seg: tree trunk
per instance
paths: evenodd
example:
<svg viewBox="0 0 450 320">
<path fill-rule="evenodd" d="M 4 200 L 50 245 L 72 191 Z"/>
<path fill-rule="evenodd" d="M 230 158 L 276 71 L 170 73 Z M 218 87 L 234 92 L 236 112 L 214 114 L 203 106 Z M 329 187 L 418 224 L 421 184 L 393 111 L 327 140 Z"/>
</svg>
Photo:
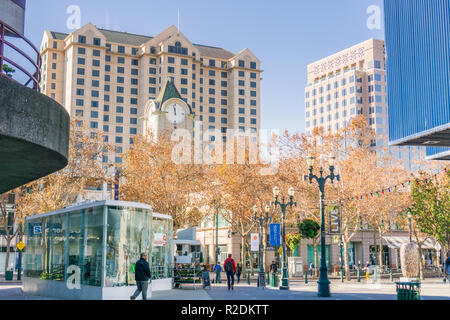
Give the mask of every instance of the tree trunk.
<svg viewBox="0 0 450 320">
<path fill-rule="evenodd" d="M 314 264 L 315 270 L 315 276 L 318 277 L 319 277 L 319 263 L 318 252 L 318 248 L 317 243 L 315 237 L 313 240 L 314 252 L 314 256 L 315 260 Z"/>
<path fill-rule="evenodd" d="M 382 236 L 382 232 L 381 228 L 378 229 L 379 233 L 379 258 L 380 264 L 379 262 L 380 268 L 380 272 L 382 272 L 383 266 L 383 253 Z"/>
<path fill-rule="evenodd" d="M 265 272 L 269 271 L 267 269 L 267 233 L 264 227 L 263 234 L 263 264 Z"/>
<path fill-rule="evenodd" d="M 423 263 L 422 256 L 423 254 L 422 247 L 419 243 L 419 241 L 418 241 L 419 259 L 419 276 L 420 280 L 424 280 L 424 274 Z"/>
<path fill-rule="evenodd" d="M 343 256 L 345 265 L 345 270 L 346 278 L 349 282 L 351 279 L 349 263 L 348 246 L 349 241 L 343 241 L 344 245 L 344 252 Z"/>
<path fill-rule="evenodd" d="M 11 241 L 12 239 L 10 235 L 10 231 L 7 227 L 5 239 L 6 241 L 6 250 L 5 267 L 5 274 L 6 276 L 6 271 L 8 271 L 9 262 L 10 252 Z"/>
<path fill-rule="evenodd" d="M 247 269 L 245 256 L 246 250 L 245 239 L 243 235 L 241 238 L 241 259 L 242 271 L 244 275 L 248 274 L 246 272 Z"/>
</svg>

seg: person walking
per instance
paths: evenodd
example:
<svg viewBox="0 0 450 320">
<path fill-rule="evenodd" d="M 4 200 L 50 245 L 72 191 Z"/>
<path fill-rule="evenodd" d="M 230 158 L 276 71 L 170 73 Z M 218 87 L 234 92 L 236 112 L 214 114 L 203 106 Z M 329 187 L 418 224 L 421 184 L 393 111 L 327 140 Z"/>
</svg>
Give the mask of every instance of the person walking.
<svg viewBox="0 0 450 320">
<path fill-rule="evenodd" d="M 237 282 L 238 284 L 240 283 L 240 279 L 242 272 L 242 265 L 241 267 L 240 263 L 238 263 L 236 269 Z"/>
<path fill-rule="evenodd" d="M 134 294 L 130 298 L 131 300 L 135 300 L 139 295 L 142 291 L 142 294 L 143 300 L 147 300 L 148 280 L 149 280 L 151 276 L 149 264 L 146 260 L 147 259 L 147 255 L 143 252 L 140 256 L 140 260 L 137 261 L 135 265 L 135 278 L 137 286 L 137 289 Z"/>
<path fill-rule="evenodd" d="M 215 283 L 221 283 L 221 274 L 222 270 L 221 266 L 219 262 L 216 262 L 218 263 L 214 266 L 213 271 L 214 273 L 215 271 L 216 275 Z"/>
<path fill-rule="evenodd" d="M 234 259 L 232 259 L 232 254 L 229 254 L 227 259 L 224 264 L 224 269 L 226 273 L 227 276 L 228 290 L 234 290 L 234 276 L 236 272 L 236 265 Z"/>
<path fill-rule="evenodd" d="M 314 266 L 313 262 L 312 264 L 311 262 L 309 267 L 310 275 L 311 276 L 313 276 Z"/>
<path fill-rule="evenodd" d="M 277 273 L 277 265 L 274 260 L 273 262 L 272 260 L 272 264 L 270 266 L 270 272 L 275 273 Z"/>
<path fill-rule="evenodd" d="M 449 282 L 450 270 L 450 252 L 449 252 L 446 260 L 444 264 L 444 282 L 445 284 L 448 280 Z"/>
</svg>

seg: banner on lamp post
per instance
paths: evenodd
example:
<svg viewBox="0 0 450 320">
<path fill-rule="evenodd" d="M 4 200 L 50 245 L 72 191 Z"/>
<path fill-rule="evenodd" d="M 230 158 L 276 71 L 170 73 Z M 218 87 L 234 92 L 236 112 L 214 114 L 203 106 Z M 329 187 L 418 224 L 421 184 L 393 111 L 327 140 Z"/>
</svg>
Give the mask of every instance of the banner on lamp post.
<svg viewBox="0 0 450 320">
<path fill-rule="evenodd" d="M 258 252 L 259 250 L 259 244 L 260 246 L 259 238 L 259 234 L 257 233 L 253 233 L 255 234 L 251 234 L 251 251 L 254 252 Z"/>
<path fill-rule="evenodd" d="M 280 246 L 281 244 L 281 225 L 278 223 L 272 223 L 274 224 L 270 224 L 270 246 L 274 247 L 275 246 Z"/>
<path fill-rule="evenodd" d="M 326 207 L 328 219 L 328 228 L 329 234 L 337 235 L 341 234 L 341 223 L 342 211 L 342 207 L 338 205 L 331 204 Z"/>
</svg>

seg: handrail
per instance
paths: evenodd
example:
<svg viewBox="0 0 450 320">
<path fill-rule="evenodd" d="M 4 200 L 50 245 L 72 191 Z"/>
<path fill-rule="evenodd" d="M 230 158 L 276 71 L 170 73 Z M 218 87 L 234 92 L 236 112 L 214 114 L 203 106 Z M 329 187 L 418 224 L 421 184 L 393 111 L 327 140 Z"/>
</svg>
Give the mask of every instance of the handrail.
<svg viewBox="0 0 450 320">
<path fill-rule="evenodd" d="M 23 85 L 28 86 L 32 81 L 33 85 L 32 88 L 38 92 L 40 92 L 41 68 L 42 64 L 42 60 L 39 52 L 37 48 L 27 39 L 22 35 L 15 29 L 1 20 L 0 21 L 0 77 L 5 77 L 14 81 L 18 83 L 18 81 L 7 75 L 3 68 L 4 62 L 7 62 L 21 71 L 29 78 Z M 6 40 L 6 30 L 14 35 L 14 36 L 23 40 L 35 51 L 36 55 L 36 61 L 32 58 L 22 50 L 10 42 Z M 17 63 L 6 57 L 5 48 L 8 47 L 14 50 L 29 61 L 33 65 L 35 69 L 34 73 L 31 71 L 26 70 L 24 66 L 22 66 Z"/>
</svg>

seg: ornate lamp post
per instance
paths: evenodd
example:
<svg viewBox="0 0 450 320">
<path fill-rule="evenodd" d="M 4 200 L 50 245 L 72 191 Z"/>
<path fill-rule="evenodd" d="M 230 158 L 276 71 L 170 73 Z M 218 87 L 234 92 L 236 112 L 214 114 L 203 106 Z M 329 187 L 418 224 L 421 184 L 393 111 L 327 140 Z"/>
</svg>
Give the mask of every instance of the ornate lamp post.
<svg viewBox="0 0 450 320">
<path fill-rule="evenodd" d="M 265 212 L 266 210 L 265 217 L 263 213 L 258 214 L 258 207 L 256 204 L 253 208 L 254 212 L 254 221 L 259 222 L 260 227 L 259 234 L 260 238 L 259 251 L 259 263 L 260 267 L 258 281 L 258 287 L 265 287 L 266 280 L 265 279 L 265 274 L 263 261 L 264 257 L 263 242 L 263 229 L 271 219 L 269 216 L 270 207 L 268 206 L 265 207 Z"/>
<path fill-rule="evenodd" d="M 325 209 L 324 200 L 325 196 L 324 194 L 326 181 L 330 179 L 332 184 L 335 179 L 340 182 L 340 176 L 334 174 L 335 164 L 335 157 L 329 157 L 329 165 L 330 175 L 326 177 L 323 177 L 323 167 L 320 168 L 320 177 L 313 174 L 314 164 L 314 157 L 308 157 L 306 161 L 309 169 L 309 175 L 304 175 L 304 181 L 307 181 L 309 178 L 310 184 L 315 179 L 319 186 L 320 201 L 321 219 L 321 252 L 320 275 L 318 283 L 318 297 L 330 297 L 330 282 L 327 275 L 326 255 L 326 251 L 325 244 L 326 246 L 325 231 Z"/>
<path fill-rule="evenodd" d="M 275 199 L 273 203 L 275 206 L 279 205 L 282 211 L 282 247 L 283 251 L 282 270 L 282 278 L 281 283 L 280 290 L 289 290 L 289 282 L 287 266 L 286 261 L 286 247 L 285 236 L 286 238 L 285 229 L 285 222 L 286 208 L 288 207 L 297 206 L 297 203 L 293 201 L 294 196 L 295 192 L 294 188 L 289 188 L 288 193 L 290 200 L 287 204 L 284 197 L 282 197 L 282 201 L 280 203 L 278 200 L 280 192 L 279 187 L 274 187 L 273 192 Z"/>
</svg>

